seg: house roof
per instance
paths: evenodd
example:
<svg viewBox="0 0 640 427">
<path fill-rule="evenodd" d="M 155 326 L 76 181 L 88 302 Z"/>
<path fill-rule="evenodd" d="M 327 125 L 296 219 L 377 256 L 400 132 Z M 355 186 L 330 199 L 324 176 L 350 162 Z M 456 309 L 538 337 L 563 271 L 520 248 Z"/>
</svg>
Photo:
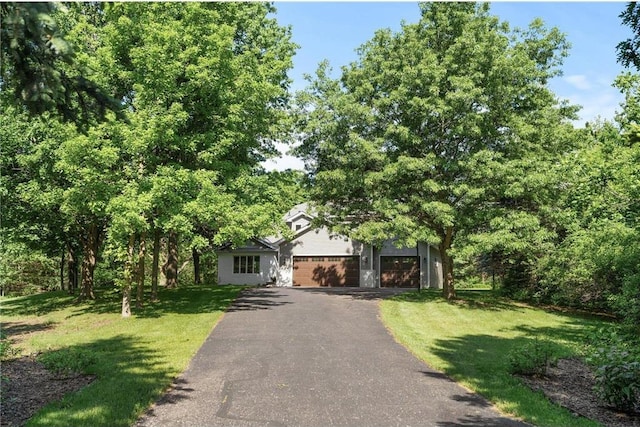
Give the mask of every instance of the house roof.
<svg viewBox="0 0 640 427">
<path fill-rule="evenodd" d="M 306 203 L 301 203 L 295 206 L 287 212 L 284 216 L 284 220 L 287 221 L 297 218 L 303 215 L 308 217 L 312 219 L 315 215 L 310 211 L 309 204 L 305 202 Z"/>
<path fill-rule="evenodd" d="M 278 251 L 277 245 L 264 239 L 256 237 L 252 237 L 245 245 L 234 249 L 251 250 L 262 251 L 266 250 L 269 251 Z M 223 245 L 217 250 L 227 250 L 232 249 L 232 243 L 227 243 Z M 249 241 L 257 244 L 254 246 L 248 245 Z"/>
</svg>

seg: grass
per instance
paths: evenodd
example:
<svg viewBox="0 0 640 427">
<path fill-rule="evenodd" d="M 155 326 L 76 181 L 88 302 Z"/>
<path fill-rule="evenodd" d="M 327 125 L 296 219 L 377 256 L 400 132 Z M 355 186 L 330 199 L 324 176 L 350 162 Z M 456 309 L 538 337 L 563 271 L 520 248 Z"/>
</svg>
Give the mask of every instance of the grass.
<svg viewBox="0 0 640 427">
<path fill-rule="evenodd" d="M 131 426 L 142 412 L 165 391 L 174 378 L 182 372 L 241 288 L 232 286 L 219 287 L 203 286 L 190 286 L 177 289 L 160 291 L 160 301 L 135 312 L 131 318 L 121 319 L 119 294 L 104 294 L 96 301 L 76 304 L 73 297 L 60 291 L 24 297 L 3 299 L 0 320 L 6 333 L 28 331 L 30 338 L 18 344 L 24 353 L 57 352 L 72 358 L 77 356 L 91 361 L 84 366 L 86 372 L 98 376 L 94 382 L 80 391 L 66 396 L 62 401 L 50 404 L 29 420 L 27 426 Z"/>
<path fill-rule="evenodd" d="M 508 355 L 510 351 L 538 339 L 550 341 L 555 356 L 564 357 L 580 354 L 584 343 L 595 330 L 606 325 L 604 320 L 582 316 L 553 313 L 520 305 L 493 297 L 491 292 L 458 291 L 460 300 L 451 303 L 444 300 L 439 292 L 427 292 L 403 294 L 381 303 L 382 319 L 397 340 L 433 368 L 443 372 L 467 388 L 479 393 L 488 399 L 501 411 L 539 426 L 568 427 L 591 427 L 600 425 L 593 421 L 573 416 L 570 412 L 549 402 L 541 393 L 532 391 L 509 373 Z"/>
</svg>

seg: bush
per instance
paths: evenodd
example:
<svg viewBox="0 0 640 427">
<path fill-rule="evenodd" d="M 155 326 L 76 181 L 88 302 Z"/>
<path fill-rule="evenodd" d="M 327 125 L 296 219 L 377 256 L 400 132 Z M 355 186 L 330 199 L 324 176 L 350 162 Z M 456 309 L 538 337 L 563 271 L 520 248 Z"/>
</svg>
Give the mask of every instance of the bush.
<svg viewBox="0 0 640 427">
<path fill-rule="evenodd" d="M 5 360 L 14 356 L 20 353 L 20 349 L 13 346 L 10 341 L 4 333 L 0 332 L 0 360 Z"/>
<path fill-rule="evenodd" d="M 552 344 L 549 341 L 536 339 L 513 349 L 508 353 L 509 372 L 513 374 L 528 375 L 544 375 L 548 367 L 556 365 L 558 359 L 554 355 Z"/>
<path fill-rule="evenodd" d="M 596 384 L 594 390 L 598 396 L 603 402 L 616 408 L 625 411 L 640 410 L 640 341 L 637 335 L 633 334 L 630 329 L 624 327 L 612 328 L 606 331 L 601 330 L 595 335 L 591 350 L 588 355 L 587 360 L 595 369 Z"/>
<path fill-rule="evenodd" d="M 27 295 L 37 293 L 43 290 L 51 290 L 59 288 L 58 268 L 59 268 L 58 260 L 49 257 L 37 251 L 32 251 L 22 246 L 11 244 L 4 248 L 0 249 L 0 286 L 4 295 L 13 296 Z"/>
<path fill-rule="evenodd" d="M 66 376 L 78 373 L 89 373 L 90 368 L 97 363 L 97 359 L 94 353 L 88 350 L 70 349 L 63 349 L 42 354 L 37 358 L 47 369 L 60 376 Z"/>
<path fill-rule="evenodd" d="M 610 347 L 605 349 L 600 350 L 599 358 L 604 362 L 597 367 L 595 374 L 596 384 L 594 388 L 596 393 L 602 401 L 618 409 L 626 411 L 640 410 L 640 364 L 639 355 L 624 349 L 616 347 Z"/>
<path fill-rule="evenodd" d="M 540 259 L 537 266 L 537 273 L 539 277 L 539 287 L 545 290 L 543 302 L 594 310 L 603 310 L 615 314 L 624 322 L 630 325 L 640 324 L 640 252 L 640 232 L 623 224 L 610 221 L 601 221 L 586 229 L 576 231 L 567 237 L 556 249 Z"/>
</svg>

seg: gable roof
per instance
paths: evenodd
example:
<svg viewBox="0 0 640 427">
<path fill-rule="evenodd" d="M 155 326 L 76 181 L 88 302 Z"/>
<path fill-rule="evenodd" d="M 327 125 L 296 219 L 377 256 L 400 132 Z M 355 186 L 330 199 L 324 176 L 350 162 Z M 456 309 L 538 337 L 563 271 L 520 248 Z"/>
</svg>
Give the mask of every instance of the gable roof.
<svg viewBox="0 0 640 427">
<path fill-rule="evenodd" d="M 253 237 L 242 246 L 234 248 L 232 247 L 232 243 L 227 243 L 219 247 L 218 250 L 222 251 L 225 250 L 243 250 L 266 251 L 278 251 L 277 245 L 264 239 L 256 237 Z M 248 242 L 252 242 L 256 245 L 249 245 Z"/>
</svg>

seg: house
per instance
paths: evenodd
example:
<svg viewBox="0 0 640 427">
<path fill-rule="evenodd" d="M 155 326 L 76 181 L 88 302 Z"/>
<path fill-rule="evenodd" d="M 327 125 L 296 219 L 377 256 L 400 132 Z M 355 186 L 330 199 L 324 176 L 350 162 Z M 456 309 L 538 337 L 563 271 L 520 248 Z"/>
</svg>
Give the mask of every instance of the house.
<svg viewBox="0 0 640 427">
<path fill-rule="evenodd" d="M 218 284 L 241 284 L 316 287 L 369 287 L 442 288 L 442 265 L 438 250 L 433 246 L 421 243 L 414 247 L 396 247 L 391 239 L 378 248 L 332 232 L 326 227 L 315 228 L 312 224 L 313 217 L 307 208 L 307 203 L 295 207 L 286 214 L 284 220 L 295 235 L 290 240 L 279 238 L 255 238 L 240 247 L 223 246 L 217 250 L 218 262 Z"/>
</svg>

